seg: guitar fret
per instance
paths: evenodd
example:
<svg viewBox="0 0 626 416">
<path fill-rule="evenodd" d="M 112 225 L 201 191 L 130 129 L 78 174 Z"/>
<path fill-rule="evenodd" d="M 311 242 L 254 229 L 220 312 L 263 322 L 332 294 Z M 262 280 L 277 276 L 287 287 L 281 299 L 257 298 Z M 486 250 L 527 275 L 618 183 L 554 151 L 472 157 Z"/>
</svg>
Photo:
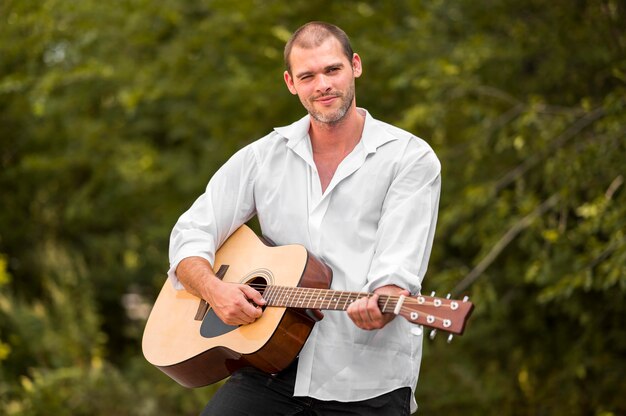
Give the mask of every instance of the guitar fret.
<svg viewBox="0 0 626 416">
<path fill-rule="evenodd" d="M 346 296 L 343 307 L 343 310 L 346 310 L 350 302 L 351 297 L 353 294 L 351 293 Z"/>
<path fill-rule="evenodd" d="M 298 290 L 298 288 L 285 288 L 285 306 L 288 307 L 293 306 L 293 300 L 295 295 Z"/>
<path fill-rule="evenodd" d="M 317 307 L 317 302 L 316 304 L 318 289 L 312 289 L 311 292 L 308 303 L 309 308 L 311 308 L 316 309 Z"/>
<path fill-rule="evenodd" d="M 333 290 L 331 295 L 328 300 L 327 309 L 330 309 L 330 305 L 333 299 L 333 297 L 336 292 L 336 291 Z M 330 292 L 329 293 L 330 295 Z"/>
<path fill-rule="evenodd" d="M 281 286 L 280 288 L 279 286 L 279 303 L 278 301 L 279 306 L 285 306 L 285 299 L 286 293 L 285 289 L 287 288 Z"/>
<path fill-rule="evenodd" d="M 281 287 L 274 286 L 272 292 L 273 307 L 274 306 L 279 306 L 280 288 Z"/>
<path fill-rule="evenodd" d="M 265 287 L 265 289 L 263 293 L 263 297 L 266 301 L 268 305 L 272 305 L 273 303 L 273 286 L 269 286 L 269 285 Z"/>
<path fill-rule="evenodd" d="M 285 307 L 289 307 L 292 306 L 293 298 L 295 291 L 297 291 L 297 288 L 291 288 L 285 287 L 284 290 L 284 297 L 283 301 Z"/>
<path fill-rule="evenodd" d="M 308 292 L 308 297 L 306 300 L 307 309 L 308 308 L 314 308 L 315 305 L 314 300 L 316 289 L 310 289 L 306 292 Z"/>
<path fill-rule="evenodd" d="M 355 301 L 359 300 L 362 297 L 362 293 L 352 292 L 349 297 L 350 304 L 354 302 Z"/>
<path fill-rule="evenodd" d="M 295 294 L 296 291 L 297 293 L 297 288 L 289 288 L 285 287 L 284 306 L 288 307 L 292 306 L 293 299 Z"/>
<path fill-rule="evenodd" d="M 299 306 L 297 307 L 303 308 L 307 308 L 307 297 L 309 293 L 309 290 L 301 288 L 299 291 L 300 291 L 300 295 L 301 295 L 299 299 L 300 299 Z"/>
<path fill-rule="evenodd" d="M 274 291 L 273 296 L 275 306 L 279 306 L 280 296 L 281 294 L 280 287 L 274 287 Z"/>
<path fill-rule="evenodd" d="M 313 301 L 313 297 L 315 296 L 315 289 L 311 289 L 307 291 L 308 295 L 309 295 L 308 300 L 306 296 L 305 296 L 304 300 L 307 308 L 312 308 L 314 304 L 310 303 Z"/>
<path fill-rule="evenodd" d="M 295 305 L 296 307 L 300 307 L 304 306 L 301 304 L 303 303 L 302 299 L 303 293 L 305 296 L 305 292 L 300 288 L 298 288 L 297 291 L 297 293 L 295 301 Z"/>
<path fill-rule="evenodd" d="M 318 289 L 316 295 L 316 308 L 321 309 L 323 309 L 323 302 L 325 298 L 325 291 L 320 289 Z"/>
<path fill-rule="evenodd" d="M 293 300 L 294 293 L 297 289 L 285 287 L 284 305 L 285 307 L 289 307 L 292 306 L 291 303 Z"/>
<path fill-rule="evenodd" d="M 386 300 L 382 308 L 381 309 L 382 312 L 385 313 L 387 312 L 387 309 L 386 309 L 390 299 L 391 299 L 391 296 L 386 296 Z"/>
</svg>

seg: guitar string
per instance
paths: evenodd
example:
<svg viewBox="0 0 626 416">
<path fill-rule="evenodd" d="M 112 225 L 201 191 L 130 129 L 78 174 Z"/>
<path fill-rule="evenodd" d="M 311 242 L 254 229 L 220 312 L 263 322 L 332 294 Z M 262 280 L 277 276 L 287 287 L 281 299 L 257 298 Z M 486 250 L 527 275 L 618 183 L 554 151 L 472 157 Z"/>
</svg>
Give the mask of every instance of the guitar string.
<svg viewBox="0 0 626 416">
<path fill-rule="evenodd" d="M 353 300 L 353 296 L 345 296 L 341 296 L 330 298 L 324 297 L 313 299 L 305 299 L 300 301 L 301 304 L 313 305 L 317 305 L 322 308 L 325 302 L 329 306 L 333 304 L 338 307 L 340 303 L 345 307 L 347 307 L 349 302 Z M 421 303 L 413 301 L 408 301 L 405 299 L 404 305 L 411 306 L 423 306 L 449 308 L 449 305 L 442 304 L 437 306 L 432 302 L 425 302 Z M 387 303 L 387 307 L 396 307 L 399 298 L 395 297 L 396 298 L 390 298 Z M 267 296 L 266 300 L 274 302 L 282 303 L 280 298 L 281 294 L 279 294 L 277 298 L 273 296 Z M 382 303 L 388 301 L 385 299 L 380 299 L 378 303 Z M 365 297 L 364 295 L 359 298 Z"/>
<path fill-rule="evenodd" d="M 305 299 L 300 302 L 305 302 L 308 306 L 313 303 L 312 307 L 318 307 L 324 310 L 324 302 L 328 302 L 326 308 L 331 309 L 331 304 L 335 304 L 335 310 L 346 310 L 348 305 L 347 302 L 353 298 L 366 297 L 370 297 L 374 295 L 370 293 L 354 292 L 343 292 L 338 295 L 331 289 L 302 288 L 287 286 L 275 286 L 271 285 L 268 300 L 280 302 L 282 298 L 286 297 L 290 300 L 297 296 L 301 297 L 304 293 Z M 427 297 L 424 297 L 424 301 L 420 303 L 416 298 L 406 297 L 405 300 L 406 306 L 403 304 L 399 311 L 407 315 L 415 311 L 410 305 L 444 307 L 451 306 L 443 303 L 438 306 L 433 302 L 426 301 Z M 382 295 L 388 297 L 388 299 L 381 299 L 379 303 L 385 302 L 381 309 L 388 305 L 395 309 L 397 302 L 400 298 L 397 296 Z M 431 315 L 437 321 L 443 321 L 447 318 Z M 268 285 L 253 284 L 253 286 L 267 289 Z M 312 299 L 319 294 L 323 296 Z M 338 305 L 343 302 L 343 307 Z M 330 299 L 327 295 L 331 295 Z M 310 299 L 306 299 L 307 295 Z"/>
<path fill-rule="evenodd" d="M 281 296 L 290 295 L 291 297 L 298 296 L 308 296 L 308 294 L 320 294 L 324 297 L 320 302 L 336 302 L 337 298 L 344 300 L 349 300 L 355 297 L 359 299 L 365 297 L 372 297 L 374 293 L 337 291 L 331 289 L 303 288 L 284 286 L 277 286 L 273 285 L 269 286 L 260 284 L 251 284 L 250 287 L 263 289 L 269 287 L 272 291 L 270 296 Z M 424 297 L 424 302 L 420 303 L 416 297 L 406 296 L 404 302 L 412 303 L 431 306 L 434 305 L 434 301 L 428 301 L 429 296 L 417 295 Z M 392 295 L 378 295 L 382 297 L 387 297 L 393 301 L 398 301 L 401 297 Z M 449 306 L 442 301 L 441 306 Z M 330 299 L 328 299 L 328 295 L 332 295 Z M 338 294 L 332 292 L 343 292 Z"/>
<path fill-rule="evenodd" d="M 357 292 L 334 291 L 333 289 L 301 288 L 289 286 L 281 286 L 257 284 L 252 283 L 251 287 L 263 289 L 269 287 L 271 291 L 269 294 L 270 300 L 281 300 L 279 298 L 287 296 L 291 299 L 297 296 L 306 296 L 303 302 L 316 304 L 317 303 L 323 304 L 325 302 L 337 304 L 343 302 L 347 302 L 353 298 L 360 299 L 366 297 L 370 298 L 375 294 L 371 293 Z M 424 301 L 420 303 L 416 297 L 407 296 L 403 299 L 405 304 L 409 304 L 425 306 L 436 306 L 434 301 L 428 301 L 429 296 L 417 295 L 423 297 Z M 392 302 L 397 303 L 400 297 L 391 295 L 379 295 L 385 296 Z M 451 306 L 443 302 L 438 307 L 447 307 Z M 322 294 L 322 296 L 314 299 L 312 296 Z M 338 294 L 332 292 L 343 292 Z M 305 299 L 308 295 L 309 299 Z"/>
<path fill-rule="evenodd" d="M 330 308 L 330 304 L 334 303 L 336 307 L 344 300 L 344 306 L 336 310 L 343 310 L 347 309 L 347 301 L 356 296 L 357 298 L 372 297 L 374 293 L 340 291 L 339 295 L 334 294 L 335 296 L 329 299 L 326 297 L 336 291 L 332 289 L 316 288 L 305 288 L 285 286 L 258 284 L 253 283 L 249 286 L 265 290 L 269 288 L 270 292 L 267 300 L 280 302 L 282 298 L 286 297 L 290 300 L 298 296 L 308 296 L 312 299 L 301 301 L 309 305 L 313 304 L 312 309 L 319 304 L 319 308 L 323 308 L 324 302 L 328 302 L 327 308 Z M 416 311 L 409 305 L 444 307 L 451 307 L 443 303 L 438 306 L 436 306 L 434 301 L 427 301 L 427 296 L 417 295 L 423 297 L 424 301 L 421 304 L 416 298 L 410 297 L 406 297 L 399 311 L 405 314 L 409 314 Z M 381 295 L 389 298 L 390 307 L 395 307 L 401 297 L 390 295 Z M 436 320 L 432 323 L 440 321 L 443 322 L 446 318 L 434 315 L 430 315 Z M 323 294 L 322 298 L 313 299 L 313 294 Z"/>
</svg>

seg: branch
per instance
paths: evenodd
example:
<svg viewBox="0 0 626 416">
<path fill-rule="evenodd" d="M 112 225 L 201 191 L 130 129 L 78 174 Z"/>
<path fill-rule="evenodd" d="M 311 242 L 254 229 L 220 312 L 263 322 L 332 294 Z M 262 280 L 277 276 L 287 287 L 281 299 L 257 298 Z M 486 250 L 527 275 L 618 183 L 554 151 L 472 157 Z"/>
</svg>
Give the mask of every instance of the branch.
<svg viewBox="0 0 626 416">
<path fill-rule="evenodd" d="M 542 154 L 533 155 L 502 177 L 495 185 L 495 193 L 497 193 L 509 185 L 515 180 L 521 176 L 553 150 L 562 147 L 568 141 L 579 133 L 585 128 L 596 121 L 600 118 L 605 115 L 605 110 L 600 106 L 579 119 L 553 140 L 547 151 Z"/>
<path fill-rule="evenodd" d="M 512 226 L 491 249 L 489 252 L 470 273 L 465 276 L 453 290 L 453 294 L 458 294 L 464 292 L 497 258 L 500 254 L 522 231 L 530 226 L 536 218 L 541 216 L 558 202 L 559 198 L 557 194 L 554 194 L 531 212 Z"/>
<path fill-rule="evenodd" d="M 612 199 L 612 198 L 614 194 L 617 190 L 623 183 L 624 179 L 622 175 L 618 175 L 611 183 L 605 193 L 605 198 L 607 201 Z"/>
</svg>

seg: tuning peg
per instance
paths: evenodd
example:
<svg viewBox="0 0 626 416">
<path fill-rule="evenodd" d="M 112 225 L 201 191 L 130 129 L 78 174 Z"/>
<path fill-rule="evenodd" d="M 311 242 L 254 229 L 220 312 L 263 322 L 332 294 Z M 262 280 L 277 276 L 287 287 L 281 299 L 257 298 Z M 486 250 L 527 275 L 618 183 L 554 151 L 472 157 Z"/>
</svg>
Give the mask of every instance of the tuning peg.
<svg viewBox="0 0 626 416">
<path fill-rule="evenodd" d="M 448 338 L 447 339 L 447 343 L 451 343 L 453 339 L 454 335 L 453 334 L 449 334 Z"/>
<path fill-rule="evenodd" d="M 451 298 L 451 294 L 449 292 L 446 296 L 446 299 L 450 299 Z"/>
<path fill-rule="evenodd" d="M 463 302 L 467 302 L 469 299 L 469 297 L 468 296 L 464 296 L 463 301 Z"/>
<path fill-rule="evenodd" d="M 435 329 L 431 330 L 431 331 L 429 335 L 429 337 L 431 340 L 435 340 L 434 339 L 437 334 L 437 330 Z"/>
<path fill-rule="evenodd" d="M 434 291 L 432 291 L 430 296 L 433 297 L 435 297 L 436 292 Z"/>
</svg>

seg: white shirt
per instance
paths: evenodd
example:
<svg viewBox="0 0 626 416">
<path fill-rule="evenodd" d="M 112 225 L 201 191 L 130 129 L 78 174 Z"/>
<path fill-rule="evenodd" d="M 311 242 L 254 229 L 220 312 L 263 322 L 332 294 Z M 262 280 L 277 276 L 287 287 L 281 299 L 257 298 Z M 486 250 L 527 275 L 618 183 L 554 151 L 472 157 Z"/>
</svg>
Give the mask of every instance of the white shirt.
<svg viewBox="0 0 626 416">
<path fill-rule="evenodd" d="M 393 284 L 418 294 L 426 271 L 435 231 L 440 191 L 440 163 L 427 143 L 407 132 L 373 118 L 368 112 L 359 109 L 366 116 L 362 137 L 351 153 L 340 163 L 327 189 L 322 193 L 320 181 L 313 158 L 309 134 L 309 115 L 288 126 L 279 128 L 237 152 L 211 179 L 204 194 L 180 217 L 171 234 L 169 277 L 177 288 L 182 288 L 175 274 L 178 263 L 186 257 L 195 256 L 205 257 L 213 265 L 215 250 L 241 225 L 257 214 L 264 235 L 279 245 L 299 243 L 326 262 L 333 270 L 332 289 L 370 292 L 381 286 Z M 317 323 L 300 354 L 294 396 L 309 396 L 323 400 L 352 401 L 365 400 L 405 386 L 415 390 L 422 353 L 422 330 L 401 318 L 395 319 L 381 330 L 368 331 L 357 328 L 344 311 L 326 311 L 324 319 Z M 417 408 L 413 400 L 412 411 Z"/>
</svg>

